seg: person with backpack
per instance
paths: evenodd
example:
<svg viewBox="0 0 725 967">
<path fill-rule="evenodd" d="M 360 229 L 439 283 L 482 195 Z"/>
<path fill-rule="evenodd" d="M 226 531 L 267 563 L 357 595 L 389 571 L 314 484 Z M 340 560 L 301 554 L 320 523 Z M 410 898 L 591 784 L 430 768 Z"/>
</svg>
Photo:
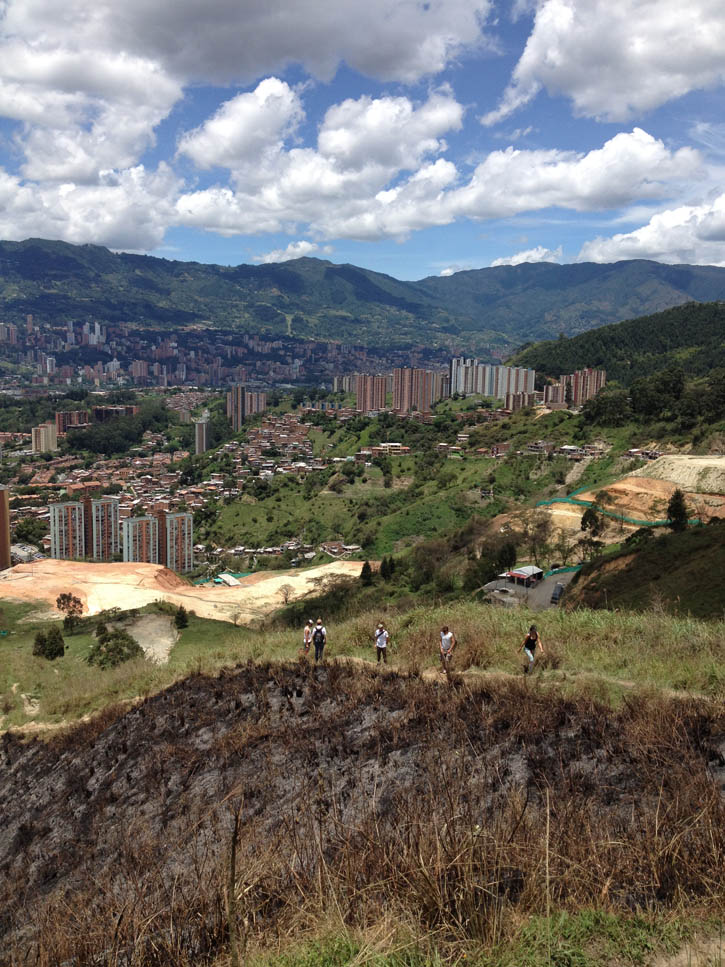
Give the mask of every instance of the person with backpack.
<svg viewBox="0 0 725 967">
<path fill-rule="evenodd" d="M 542 641 L 535 625 L 531 625 L 529 630 L 523 641 L 522 648 L 528 659 L 528 664 L 524 668 L 524 675 L 531 671 L 534 665 L 537 644 L 543 657 L 544 651 Z"/>
<path fill-rule="evenodd" d="M 377 663 L 379 664 L 382 657 L 383 663 L 387 664 L 387 647 L 389 640 L 389 633 L 385 628 L 383 622 L 381 621 L 375 630 L 374 637 L 377 653 Z"/>
<path fill-rule="evenodd" d="M 315 663 L 322 659 L 323 655 L 323 651 L 326 643 L 326 629 L 323 625 L 321 618 L 318 618 L 315 626 L 312 632 L 312 640 L 315 650 Z"/>
<path fill-rule="evenodd" d="M 440 657 L 443 670 L 445 671 L 451 660 L 453 652 L 457 642 L 454 633 L 449 630 L 448 626 L 443 626 L 440 633 Z"/>
<path fill-rule="evenodd" d="M 309 652 L 312 641 L 312 638 L 314 623 L 313 619 L 308 619 L 303 632 L 303 648 L 305 657 Z"/>
</svg>

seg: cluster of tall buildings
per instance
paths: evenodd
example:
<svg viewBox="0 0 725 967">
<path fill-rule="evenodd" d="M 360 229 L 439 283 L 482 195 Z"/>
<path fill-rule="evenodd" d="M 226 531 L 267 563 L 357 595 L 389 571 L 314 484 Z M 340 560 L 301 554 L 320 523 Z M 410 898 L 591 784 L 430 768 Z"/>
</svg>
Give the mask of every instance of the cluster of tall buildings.
<svg viewBox="0 0 725 967">
<path fill-rule="evenodd" d="M 477 359 L 469 359 L 457 356 L 450 361 L 450 394 L 478 394 L 488 397 L 503 399 L 509 394 L 534 393 L 535 371 L 528 368 L 480 363 Z"/>
<path fill-rule="evenodd" d="M 103 497 L 49 504 L 50 518 L 51 557 L 58 559 L 89 559 L 102 562 L 117 560 L 120 555 L 124 562 L 138 562 L 162 564 L 181 574 L 193 570 L 193 515 L 188 512 L 162 512 L 120 520 L 118 501 L 111 497 Z"/>
<path fill-rule="evenodd" d="M 393 372 L 393 394 L 392 405 L 393 411 L 399 414 L 405 414 L 413 412 L 424 414 L 431 412 L 433 403 L 449 395 L 449 385 L 448 374 L 424 369 L 410 368 L 395 368 Z"/>
<path fill-rule="evenodd" d="M 350 377 L 336 377 L 336 385 L 344 392 L 356 392 L 356 410 L 360 413 L 378 412 L 391 409 L 400 415 L 416 412 L 426 414 L 431 412 L 433 403 L 448 395 L 448 373 L 423 369 L 403 367 L 393 369 L 392 374 L 355 374 Z"/>
<path fill-rule="evenodd" d="M 86 409 L 60 411 L 56 411 L 54 421 L 49 421 L 31 429 L 31 445 L 33 452 L 39 453 L 58 451 L 58 437 L 66 434 L 69 429 L 79 429 L 89 426 L 91 422 L 104 422 L 124 416 L 133 416 L 137 414 L 139 409 L 137 405 L 119 405 L 115 406 L 93 406 L 90 411 Z"/>
<path fill-rule="evenodd" d="M 561 375 L 558 383 L 545 386 L 544 392 L 544 404 L 548 406 L 581 405 L 599 393 L 606 383 L 606 371 L 587 368 L 568 375 Z"/>
<path fill-rule="evenodd" d="M 535 371 L 530 369 L 480 363 L 477 359 L 452 358 L 447 372 L 405 367 L 395 368 L 391 375 L 356 374 L 336 378 L 334 388 L 339 391 L 356 393 L 356 410 L 362 414 L 389 409 L 400 415 L 411 413 L 430 414 L 435 402 L 457 393 L 464 395 L 474 394 L 503 399 L 509 394 L 534 394 Z M 392 392 L 392 403 L 387 401 Z"/>
<path fill-rule="evenodd" d="M 267 403 L 266 393 L 260 392 L 248 391 L 245 385 L 239 384 L 234 386 L 226 395 L 227 407 L 227 415 L 235 432 L 240 431 L 247 417 L 266 411 Z"/>
</svg>

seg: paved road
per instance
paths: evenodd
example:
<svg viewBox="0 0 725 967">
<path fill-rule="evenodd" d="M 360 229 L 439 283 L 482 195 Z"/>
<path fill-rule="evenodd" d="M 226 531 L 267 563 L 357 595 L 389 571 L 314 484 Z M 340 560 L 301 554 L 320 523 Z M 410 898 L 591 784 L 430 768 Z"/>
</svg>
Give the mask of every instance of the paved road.
<svg viewBox="0 0 725 967">
<path fill-rule="evenodd" d="M 492 596 L 505 606 L 513 607 L 523 605 L 537 611 L 557 606 L 551 604 L 551 595 L 558 581 L 565 586 L 569 584 L 576 572 L 565 572 L 542 579 L 536 586 L 529 588 L 500 579 L 491 582 L 484 587 L 488 591 L 493 592 Z M 497 592 L 498 588 L 506 590 Z"/>
</svg>

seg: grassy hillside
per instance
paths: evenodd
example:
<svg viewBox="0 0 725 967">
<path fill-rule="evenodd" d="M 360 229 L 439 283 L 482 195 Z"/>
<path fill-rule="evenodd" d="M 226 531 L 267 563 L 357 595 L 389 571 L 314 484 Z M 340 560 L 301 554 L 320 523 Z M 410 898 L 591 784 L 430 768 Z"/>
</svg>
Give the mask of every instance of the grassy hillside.
<svg viewBox="0 0 725 967">
<path fill-rule="evenodd" d="M 431 589 L 423 595 L 388 603 L 379 601 L 362 612 L 353 601 L 333 614 L 323 611 L 329 635 L 328 657 L 357 661 L 374 661 L 373 629 L 383 615 L 391 634 L 390 666 L 401 671 L 438 669 L 437 630 L 445 623 L 451 625 L 459 640 L 454 669 L 475 676 L 521 676 L 520 644 L 531 620 L 536 622 L 546 646 L 546 659 L 541 662 L 536 686 L 559 693 L 594 692 L 600 700 L 618 704 L 622 696 L 634 689 L 682 689 L 721 699 L 725 696 L 725 671 L 720 660 L 725 624 L 722 619 L 706 621 L 662 611 L 610 613 L 581 607 L 573 611 L 555 610 L 533 614 L 524 609 L 501 609 L 462 598 L 454 600 Z M 213 675 L 232 664 L 263 660 L 296 661 L 299 655 L 302 621 L 294 627 L 272 619 L 254 630 L 191 616 L 166 664 L 158 665 L 140 658 L 106 671 L 86 663 L 96 619 L 89 620 L 86 630 L 66 637 L 66 654 L 52 663 L 31 655 L 35 631 L 47 627 L 47 619 L 34 615 L 28 606 L 2 601 L 2 621 L 11 634 L 0 638 L 0 730 L 33 722 L 57 724 L 71 722 L 119 702 L 150 695 L 197 672 Z"/>
<path fill-rule="evenodd" d="M 567 607 L 583 606 L 591 608 L 648 610 L 654 607 L 676 614 L 691 614 L 696 617 L 721 617 L 725 611 L 725 597 L 723 593 L 722 576 L 725 571 L 725 520 L 703 527 L 692 528 L 682 534 L 662 533 L 645 540 L 639 547 L 626 547 L 616 556 L 587 565 L 565 595 Z"/>
<path fill-rule="evenodd" d="M 512 361 L 533 368 L 546 375 L 554 377 L 585 367 L 606 368 L 608 378 L 629 386 L 636 379 L 676 366 L 682 367 L 690 376 L 701 376 L 716 368 L 725 366 L 725 301 L 706 304 L 691 303 L 659 313 L 607 326 L 569 338 L 535 344 L 518 353 Z"/>
<path fill-rule="evenodd" d="M 625 318 L 693 301 L 725 298 L 725 269 L 708 266 L 667 266 L 642 260 L 605 265 L 572 265 L 534 264 L 461 272 L 449 277 L 406 282 L 359 267 L 306 258 L 280 264 L 226 266 L 181 262 L 138 255 L 114 254 L 102 247 L 31 239 L 23 242 L 0 242 L 0 285 L 5 320 L 18 322 L 31 312 L 38 322 L 66 319 L 126 322 L 146 328 L 175 328 L 200 325 L 382 346 L 428 345 L 484 354 L 492 345 L 512 348 L 526 338 L 577 333 Z"/>
</svg>

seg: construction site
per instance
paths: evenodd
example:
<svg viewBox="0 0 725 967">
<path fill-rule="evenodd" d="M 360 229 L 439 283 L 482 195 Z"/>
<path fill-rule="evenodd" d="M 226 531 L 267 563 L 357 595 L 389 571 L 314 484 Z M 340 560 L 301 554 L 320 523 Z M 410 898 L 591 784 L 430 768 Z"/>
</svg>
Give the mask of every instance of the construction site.
<svg viewBox="0 0 725 967">
<path fill-rule="evenodd" d="M 162 565 L 143 563 L 93 563 L 46 559 L 16 566 L 0 573 L 0 598 L 29 602 L 44 602 L 54 610 L 59 594 L 71 592 L 81 599 L 84 614 L 93 615 L 115 608 L 125 610 L 162 600 L 183 607 L 201 617 L 240 624 L 265 616 L 289 601 L 316 591 L 322 582 L 333 577 L 359 577 L 363 562 L 339 561 L 304 570 L 258 572 L 238 579 L 233 586 L 211 584 L 193 585 Z"/>
</svg>

